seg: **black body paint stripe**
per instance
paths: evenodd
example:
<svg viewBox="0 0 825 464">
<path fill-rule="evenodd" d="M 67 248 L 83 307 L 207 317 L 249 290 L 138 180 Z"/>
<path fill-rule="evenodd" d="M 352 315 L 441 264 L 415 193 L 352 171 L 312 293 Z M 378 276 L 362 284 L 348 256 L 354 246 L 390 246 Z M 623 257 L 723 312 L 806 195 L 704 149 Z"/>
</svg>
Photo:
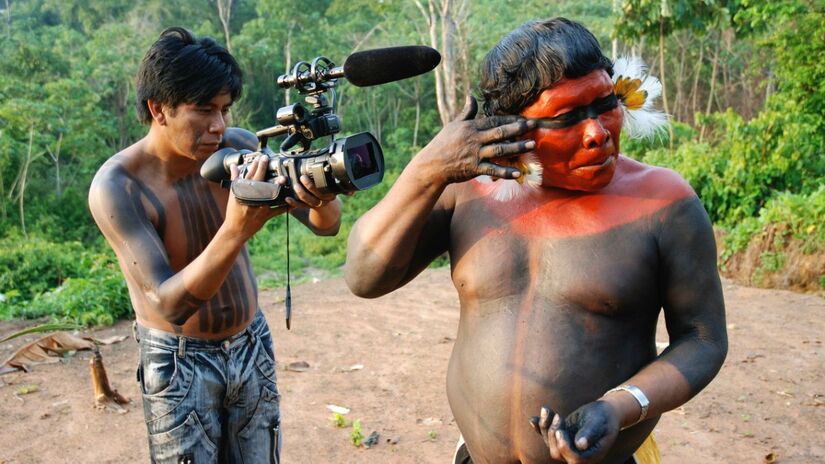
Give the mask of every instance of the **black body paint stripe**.
<svg viewBox="0 0 825 464">
<path fill-rule="evenodd" d="M 578 107 L 561 115 L 551 118 L 536 118 L 535 120 L 538 128 L 555 129 L 567 128 L 573 126 L 586 119 L 595 119 L 600 115 L 614 109 L 618 106 L 618 100 L 615 94 L 611 94 L 608 96 L 596 99 L 589 105 Z"/>
</svg>

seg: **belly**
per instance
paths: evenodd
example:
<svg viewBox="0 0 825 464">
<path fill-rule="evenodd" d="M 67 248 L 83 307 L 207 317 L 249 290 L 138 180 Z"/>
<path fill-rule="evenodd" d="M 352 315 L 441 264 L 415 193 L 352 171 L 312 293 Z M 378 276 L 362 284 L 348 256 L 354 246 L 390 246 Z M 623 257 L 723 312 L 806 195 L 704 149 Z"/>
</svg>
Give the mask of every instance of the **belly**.
<svg viewBox="0 0 825 464">
<path fill-rule="evenodd" d="M 448 398 L 458 425 L 476 462 L 546 462 L 550 459 L 547 447 L 529 425 L 530 416 L 538 416 L 541 407 L 546 406 L 562 415 L 567 415 L 582 405 L 597 399 L 607 390 L 626 380 L 655 357 L 655 323 L 631 324 L 622 317 L 594 313 L 561 301 L 553 301 L 535 294 L 531 299 L 529 290 L 525 295 L 504 298 L 473 304 L 463 304 L 458 334 L 448 370 Z M 609 457 L 620 462 L 639 446 L 655 423 L 635 427 L 622 433 Z"/>
<path fill-rule="evenodd" d="M 222 339 L 240 332 L 250 324 L 257 309 L 257 294 L 255 281 L 248 260 L 245 250 L 239 257 L 217 294 L 202 306 L 183 327 L 183 332 L 195 337 L 209 339 Z"/>
</svg>

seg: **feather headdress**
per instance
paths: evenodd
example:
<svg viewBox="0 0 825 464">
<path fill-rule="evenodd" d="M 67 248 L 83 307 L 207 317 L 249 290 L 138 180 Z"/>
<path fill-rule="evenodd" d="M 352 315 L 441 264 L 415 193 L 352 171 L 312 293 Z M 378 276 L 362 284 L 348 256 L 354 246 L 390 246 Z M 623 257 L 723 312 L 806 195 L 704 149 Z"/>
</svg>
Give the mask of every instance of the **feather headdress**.
<svg viewBox="0 0 825 464">
<path fill-rule="evenodd" d="M 647 74 L 647 68 L 640 57 L 620 57 L 614 63 L 614 92 L 619 100 L 624 114 L 623 130 L 632 138 L 641 138 L 651 136 L 664 129 L 668 123 L 668 118 L 666 114 L 653 108 L 653 101 L 661 95 L 662 85 L 656 77 Z"/>
</svg>

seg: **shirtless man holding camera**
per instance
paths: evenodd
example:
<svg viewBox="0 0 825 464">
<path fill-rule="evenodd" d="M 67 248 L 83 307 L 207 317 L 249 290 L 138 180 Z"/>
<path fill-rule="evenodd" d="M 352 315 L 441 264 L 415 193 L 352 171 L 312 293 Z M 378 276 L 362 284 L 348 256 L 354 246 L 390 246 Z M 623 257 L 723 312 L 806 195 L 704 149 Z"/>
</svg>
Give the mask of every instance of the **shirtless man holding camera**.
<svg viewBox="0 0 825 464">
<path fill-rule="evenodd" d="M 355 295 L 377 297 L 405 285 L 445 251 L 450 256 L 452 279 L 460 298 L 460 321 L 447 375 L 447 397 L 469 454 L 462 462 L 489 463 L 627 463 L 647 440 L 660 415 L 685 403 L 707 385 L 719 370 L 727 352 L 724 306 L 716 262 L 715 242 L 708 216 L 690 186 L 675 172 L 642 164 L 620 154 L 619 139 L 625 115 L 614 91 L 613 63 L 603 55 L 594 36 L 581 25 L 559 18 L 523 25 L 503 39 L 485 58 L 481 86 L 488 118 L 476 119 L 476 101 L 469 101 L 461 117 L 449 124 L 412 159 L 385 198 L 358 221 L 351 233 L 345 278 Z M 663 311 L 671 344 L 659 355 L 656 350 L 655 331 L 659 312 Z"/>
<path fill-rule="evenodd" d="M 97 172 L 89 192 L 89 206 L 97 224 L 115 252 L 128 286 L 136 318 L 135 334 L 141 347 L 137 375 L 142 393 L 152 463 L 202 463 L 217 462 L 278 463 L 280 444 L 280 417 L 272 338 L 265 319 L 258 306 L 256 281 L 245 244 L 270 218 L 289 211 L 317 235 L 335 235 L 340 225 L 340 202 L 333 195 L 322 195 L 306 176 L 293 186 L 296 198 L 287 198 L 287 206 L 275 209 L 240 204 L 229 191 L 199 176 L 202 163 L 220 147 L 257 149 L 257 138 L 247 131 L 227 127 L 230 107 L 241 93 L 242 75 L 236 60 L 211 38 L 196 38 L 184 29 L 175 27 L 165 30 L 143 58 L 137 78 L 137 108 L 139 120 L 150 127 L 147 136 L 110 158 Z M 262 156 L 248 168 L 245 179 L 263 180 L 269 162 Z M 233 166 L 232 179 L 238 177 L 237 166 Z"/>
</svg>

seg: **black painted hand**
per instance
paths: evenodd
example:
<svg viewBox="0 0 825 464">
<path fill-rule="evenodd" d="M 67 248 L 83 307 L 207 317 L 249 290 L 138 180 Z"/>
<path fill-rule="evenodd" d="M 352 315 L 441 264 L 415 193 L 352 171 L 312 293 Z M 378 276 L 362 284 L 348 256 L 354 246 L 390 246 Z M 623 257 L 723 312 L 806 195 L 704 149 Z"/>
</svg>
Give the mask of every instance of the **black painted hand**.
<svg viewBox="0 0 825 464">
<path fill-rule="evenodd" d="M 446 183 L 462 182 L 480 175 L 511 179 L 517 177 L 521 174 L 518 169 L 495 164 L 495 159 L 524 153 L 533 149 L 536 143 L 532 140 L 515 140 L 519 136 L 535 128 L 535 122 L 516 116 L 497 116 L 475 119 L 478 108 L 476 100 L 469 96 L 466 104 L 458 118 L 445 126 L 422 152 L 427 158 L 426 164 L 438 170 L 438 176 Z"/>
<path fill-rule="evenodd" d="M 588 464 L 600 462 L 607 454 L 614 443 L 619 431 L 619 420 L 615 411 L 611 405 L 602 401 L 596 401 L 584 405 L 565 418 L 552 412 L 549 408 L 543 407 L 539 416 L 531 418 L 531 424 L 536 432 L 541 434 L 550 451 L 550 455 L 553 459 L 571 464 Z"/>
</svg>

